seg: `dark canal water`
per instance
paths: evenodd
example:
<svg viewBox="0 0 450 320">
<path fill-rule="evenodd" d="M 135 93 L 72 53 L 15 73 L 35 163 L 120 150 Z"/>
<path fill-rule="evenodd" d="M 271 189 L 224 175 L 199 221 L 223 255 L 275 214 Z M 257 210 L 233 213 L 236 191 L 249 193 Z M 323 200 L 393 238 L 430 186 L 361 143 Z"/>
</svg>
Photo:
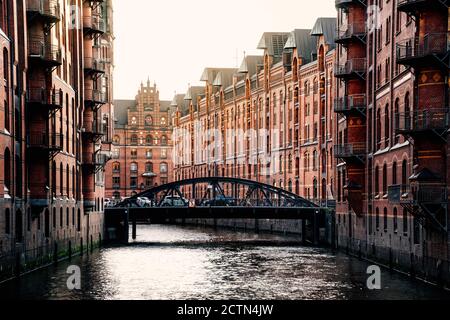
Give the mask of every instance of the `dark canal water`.
<svg viewBox="0 0 450 320">
<path fill-rule="evenodd" d="M 138 226 L 138 241 L 129 247 L 107 248 L 24 276 L 19 280 L 9 282 L 0 285 L 0 298 L 17 299 L 174 299 L 359 299 L 367 300 L 378 299 L 450 299 L 448 292 L 382 269 L 381 282 L 382 290 L 369 291 L 366 286 L 368 263 L 340 254 L 333 254 L 328 249 L 301 247 L 296 237 L 231 232 L 172 226 Z M 71 265 L 78 265 L 81 269 L 81 291 L 71 291 L 67 289 L 67 268 Z"/>
</svg>

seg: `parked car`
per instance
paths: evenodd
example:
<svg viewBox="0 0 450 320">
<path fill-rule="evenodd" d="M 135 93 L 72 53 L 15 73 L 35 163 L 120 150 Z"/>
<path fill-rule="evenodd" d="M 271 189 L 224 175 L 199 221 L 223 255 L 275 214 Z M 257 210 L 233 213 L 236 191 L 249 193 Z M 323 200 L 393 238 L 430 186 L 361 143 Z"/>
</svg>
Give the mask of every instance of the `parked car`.
<svg viewBox="0 0 450 320">
<path fill-rule="evenodd" d="M 235 201 L 233 198 L 224 196 L 222 195 L 218 195 L 215 199 L 211 199 L 204 202 L 205 207 L 206 206 L 210 206 L 225 207 L 235 206 Z"/>
<path fill-rule="evenodd" d="M 141 207 L 150 207 L 152 206 L 152 202 L 149 198 L 145 197 L 138 197 L 136 201 L 137 205 Z"/>
<path fill-rule="evenodd" d="M 161 206 L 164 207 L 186 207 L 189 205 L 189 201 L 188 200 L 178 196 L 168 196 L 162 201 Z"/>
</svg>

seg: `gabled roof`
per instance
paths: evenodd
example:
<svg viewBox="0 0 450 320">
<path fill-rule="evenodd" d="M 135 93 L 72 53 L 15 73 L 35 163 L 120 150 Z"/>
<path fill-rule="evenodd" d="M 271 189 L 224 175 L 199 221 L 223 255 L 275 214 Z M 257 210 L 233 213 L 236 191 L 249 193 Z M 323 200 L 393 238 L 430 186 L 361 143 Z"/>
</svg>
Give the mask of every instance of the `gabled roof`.
<svg viewBox="0 0 450 320">
<path fill-rule="evenodd" d="M 233 78 L 236 74 L 238 70 L 233 68 L 234 69 L 223 70 L 217 73 L 217 74 L 212 84 L 215 86 L 219 87 L 223 87 L 225 88 L 233 84 Z"/>
<path fill-rule="evenodd" d="M 267 51 L 268 55 L 281 59 L 284 48 L 284 46 L 290 35 L 290 33 L 286 32 L 264 32 L 259 42 L 257 49 L 263 49 Z"/>
<path fill-rule="evenodd" d="M 264 58 L 263 56 L 246 56 L 243 60 L 241 65 L 238 71 L 238 73 L 248 73 L 250 77 L 258 72 L 258 66 L 263 66 Z"/>
<path fill-rule="evenodd" d="M 325 42 L 329 45 L 331 49 L 335 48 L 335 39 L 336 33 L 337 19 L 335 18 L 328 18 L 322 17 L 317 19 L 315 24 L 311 32 L 311 36 L 321 36 L 323 35 L 325 39 Z"/>
<path fill-rule="evenodd" d="M 116 123 L 117 125 L 121 125 L 122 126 L 127 124 L 128 122 L 128 109 L 131 108 L 135 108 L 136 106 L 136 101 L 134 100 L 115 100 L 114 103 L 114 112 Z"/>
<path fill-rule="evenodd" d="M 204 94 L 206 88 L 198 86 L 194 86 L 189 88 L 184 98 L 184 101 L 182 113 L 183 115 L 183 112 L 186 112 L 186 115 L 189 111 L 189 106 L 191 101 L 194 107 L 194 111 L 197 111 L 197 99 L 200 95 L 201 98 Z"/>
<path fill-rule="evenodd" d="M 205 68 L 202 74 L 200 81 L 206 81 L 210 83 L 214 83 L 213 82 L 216 78 L 218 73 L 222 72 L 224 73 L 233 72 L 235 73 L 237 69 L 233 68 Z"/>
<path fill-rule="evenodd" d="M 291 32 L 289 37 L 284 47 L 286 49 L 297 49 L 298 55 L 299 57 L 303 58 L 305 64 L 312 61 L 312 55 L 316 50 L 316 40 L 311 34 L 311 29 L 296 29 Z"/>
</svg>

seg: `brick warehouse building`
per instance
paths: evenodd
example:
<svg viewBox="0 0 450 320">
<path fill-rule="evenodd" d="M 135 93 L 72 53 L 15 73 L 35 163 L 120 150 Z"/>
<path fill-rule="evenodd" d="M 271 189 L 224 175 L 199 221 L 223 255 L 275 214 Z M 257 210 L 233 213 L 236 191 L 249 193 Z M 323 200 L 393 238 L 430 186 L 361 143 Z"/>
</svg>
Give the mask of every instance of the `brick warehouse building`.
<svg viewBox="0 0 450 320">
<path fill-rule="evenodd" d="M 333 63 L 335 58 L 334 41 L 336 18 L 319 18 L 312 30 L 300 29 L 284 33 L 264 33 L 257 47 L 265 52 L 262 56 L 246 56 L 239 69 L 221 68 L 205 68 L 201 78 L 205 85 L 200 87 L 190 87 L 184 98 L 178 94 L 174 99 L 177 111 L 174 117 L 175 126 L 174 137 L 174 168 L 175 180 L 208 176 L 240 177 L 269 184 L 287 189 L 314 201 L 328 205 L 334 205 L 333 183 L 332 134 L 334 125 L 333 102 L 333 91 L 335 80 L 333 76 Z"/>
<path fill-rule="evenodd" d="M 154 186 L 164 184 L 172 180 L 172 131 L 171 116 L 174 109 L 170 101 L 159 101 L 159 91 L 154 83 L 153 87 L 148 80 L 146 86 L 142 83 L 135 100 L 115 100 L 115 131 L 113 139 L 113 146 L 112 159 L 106 167 L 106 174 L 107 178 L 106 185 L 106 197 L 114 201 L 137 194 Z"/>
<path fill-rule="evenodd" d="M 335 109 L 337 115 L 337 136 L 335 149 L 336 163 L 338 245 L 351 251 L 433 279 L 445 277 L 450 282 L 448 223 L 448 200 L 449 172 L 447 135 L 449 127 L 449 96 L 448 92 L 449 52 L 449 20 L 448 1 L 381 0 L 373 1 L 346 1 L 336 0 L 338 10 L 337 57 L 335 75 L 338 79 Z"/>
<path fill-rule="evenodd" d="M 0 191 L 0 262 L 2 271 L 7 272 L 10 254 L 18 254 L 23 265 L 33 266 L 37 259 L 59 252 L 75 251 L 97 242 L 101 239 L 103 231 L 104 166 L 110 157 L 112 134 L 113 105 L 112 100 L 113 42 L 112 1 L 19 0 L 1 0 L 0 5 L 0 42 L 2 53 L 1 71 L 5 80 L 1 90 L 0 134 L 0 179 L 4 186 Z"/>
</svg>

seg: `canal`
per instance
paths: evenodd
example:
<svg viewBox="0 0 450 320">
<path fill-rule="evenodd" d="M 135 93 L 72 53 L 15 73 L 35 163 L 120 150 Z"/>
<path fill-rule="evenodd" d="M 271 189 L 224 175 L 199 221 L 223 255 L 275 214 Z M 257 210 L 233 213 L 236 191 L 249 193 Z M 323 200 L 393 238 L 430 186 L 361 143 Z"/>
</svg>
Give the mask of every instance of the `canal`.
<svg viewBox="0 0 450 320">
<path fill-rule="evenodd" d="M 405 276 L 382 269 L 381 280 L 382 290 L 371 291 L 366 288 L 367 269 L 370 264 L 342 254 L 335 254 L 327 249 L 301 246 L 299 237 L 236 232 L 188 227 L 154 225 L 138 227 L 137 241 L 126 247 L 111 247 L 46 268 L 0 285 L 0 298 L 17 299 L 118 299 L 123 300 L 150 299 L 341 299 L 377 300 L 381 299 L 450 299 L 450 292 L 412 280 Z M 81 268 L 81 290 L 71 291 L 67 289 L 67 269 L 72 264 Z"/>
</svg>

